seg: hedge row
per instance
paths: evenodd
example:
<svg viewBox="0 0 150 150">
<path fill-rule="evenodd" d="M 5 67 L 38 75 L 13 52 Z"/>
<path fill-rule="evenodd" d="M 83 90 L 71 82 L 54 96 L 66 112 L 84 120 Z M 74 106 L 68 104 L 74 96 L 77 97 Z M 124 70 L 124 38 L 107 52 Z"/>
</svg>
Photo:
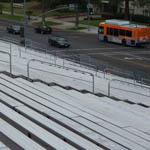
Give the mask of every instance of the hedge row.
<svg viewBox="0 0 150 150">
<path fill-rule="evenodd" d="M 24 0 L 14 0 L 14 3 L 21 3 L 22 2 L 23 4 Z M 0 2 L 9 2 L 10 4 L 10 0 L 0 0 Z M 28 1 L 32 1 L 30 0 L 25 0 Z"/>
<path fill-rule="evenodd" d="M 143 23 L 150 23 L 150 17 L 141 15 L 132 15 L 131 17 L 132 21 Z M 102 13 L 101 15 L 103 19 L 124 19 L 124 16 L 126 16 L 122 13 L 118 13 L 114 15 L 112 14 L 106 13 Z"/>
</svg>

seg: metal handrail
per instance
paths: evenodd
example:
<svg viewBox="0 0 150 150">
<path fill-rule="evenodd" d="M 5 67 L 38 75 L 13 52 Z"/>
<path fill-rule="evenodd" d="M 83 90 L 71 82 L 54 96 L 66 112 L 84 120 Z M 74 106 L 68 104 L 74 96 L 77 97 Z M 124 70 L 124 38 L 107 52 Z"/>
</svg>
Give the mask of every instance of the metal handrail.
<svg viewBox="0 0 150 150">
<path fill-rule="evenodd" d="M 129 82 L 116 79 L 113 79 L 109 81 L 108 86 L 108 96 L 110 96 L 110 90 L 111 86 L 110 86 L 112 82 L 116 82 L 114 81 L 125 83 L 136 86 L 142 88 L 140 87 L 150 90 L 150 88 L 149 88 L 145 86 L 134 84 Z M 133 93 L 135 92 L 128 91 L 128 92 Z M 118 89 L 121 90 L 123 91 L 123 89 Z M 149 95 L 148 97 L 150 97 Z M 136 94 L 137 94 L 137 93 L 136 92 Z M 140 95 L 140 94 L 139 93 L 139 95 Z"/>
<path fill-rule="evenodd" d="M 104 71 L 104 77 L 105 79 L 106 72 L 109 71 L 116 72 L 117 73 L 121 73 L 122 74 L 132 76 L 130 74 L 121 72 L 122 71 L 117 71 L 109 68 L 105 68 Z"/>
<path fill-rule="evenodd" d="M 68 61 L 70 61 L 74 63 L 79 63 L 81 67 L 81 65 L 83 65 L 89 67 L 93 68 L 92 67 L 94 68 L 96 66 L 86 63 L 76 60 L 74 60 L 67 58 L 65 59 L 64 57 L 63 62 L 63 67 L 65 64 L 65 60 Z"/>
<path fill-rule="evenodd" d="M 10 69 L 10 73 L 12 73 L 12 61 L 11 54 L 7 52 L 1 51 L 0 52 L 0 53 L 7 54 L 9 57 Z"/>
<path fill-rule="evenodd" d="M 64 69 L 69 69 L 75 71 L 81 72 L 82 73 L 86 73 L 90 75 L 91 77 L 92 75 L 92 82 L 93 80 L 92 85 L 93 86 L 92 90 L 94 94 L 94 74 L 89 72 L 76 69 L 71 68 L 69 67 L 65 67 L 64 65 L 64 67 L 61 65 L 54 64 L 52 63 L 39 60 L 35 59 L 32 59 L 28 61 L 27 64 L 27 76 L 30 77 L 30 72 L 29 71 L 30 67 L 30 63 L 33 62 L 39 62 L 52 65 L 59 67 L 66 68 Z"/>
<path fill-rule="evenodd" d="M 9 49 L 10 49 L 10 53 L 12 56 L 12 46 L 10 42 L 8 41 L 3 40 L 2 42 L 9 45 L 9 48 L 4 46 L 1 46 Z"/>
</svg>

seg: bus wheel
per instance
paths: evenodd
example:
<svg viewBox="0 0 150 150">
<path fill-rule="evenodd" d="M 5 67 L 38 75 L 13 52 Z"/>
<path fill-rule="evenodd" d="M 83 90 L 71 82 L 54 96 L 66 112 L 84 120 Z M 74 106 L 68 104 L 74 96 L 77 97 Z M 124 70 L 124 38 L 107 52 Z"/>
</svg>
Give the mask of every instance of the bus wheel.
<svg viewBox="0 0 150 150">
<path fill-rule="evenodd" d="M 122 45 L 125 46 L 126 46 L 126 40 L 122 40 Z"/>
<path fill-rule="evenodd" d="M 106 36 L 104 36 L 104 42 L 107 42 L 108 40 Z"/>
<path fill-rule="evenodd" d="M 139 48 L 141 45 L 138 43 L 136 43 L 136 47 Z"/>
</svg>

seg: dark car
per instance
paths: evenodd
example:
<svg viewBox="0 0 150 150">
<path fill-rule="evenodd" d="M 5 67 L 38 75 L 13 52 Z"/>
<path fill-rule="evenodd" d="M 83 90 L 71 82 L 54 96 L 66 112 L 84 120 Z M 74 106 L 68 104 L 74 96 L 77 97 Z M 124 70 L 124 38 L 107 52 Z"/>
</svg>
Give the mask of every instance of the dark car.
<svg viewBox="0 0 150 150">
<path fill-rule="evenodd" d="M 46 34 L 46 33 L 50 34 L 52 32 L 52 28 L 48 26 L 37 26 L 39 27 L 35 27 L 35 32 L 37 33 Z"/>
<path fill-rule="evenodd" d="M 21 26 L 17 25 L 11 25 L 7 27 L 7 28 L 8 33 L 16 34 L 20 34 L 21 30 Z"/>
<path fill-rule="evenodd" d="M 53 46 L 55 46 L 61 48 L 66 48 L 70 47 L 70 45 L 66 39 L 61 37 L 52 36 L 48 39 L 48 43 Z"/>
</svg>

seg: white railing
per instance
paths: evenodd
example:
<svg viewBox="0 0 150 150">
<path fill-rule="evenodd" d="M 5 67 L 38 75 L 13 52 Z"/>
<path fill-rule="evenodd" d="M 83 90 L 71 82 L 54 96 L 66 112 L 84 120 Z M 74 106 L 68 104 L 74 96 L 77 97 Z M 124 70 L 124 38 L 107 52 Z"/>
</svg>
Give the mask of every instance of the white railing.
<svg viewBox="0 0 150 150">
<path fill-rule="evenodd" d="M 108 95 L 110 98 L 110 94 L 111 90 L 110 92 L 111 88 L 111 83 L 114 82 L 119 82 L 124 83 L 128 85 L 133 85 L 135 87 L 140 87 L 141 88 L 150 90 L 150 88 L 142 85 L 139 85 L 125 81 L 120 80 L 116 79 L 113 79 L 109 81 L 108 86 Z M 118 90 L 125 91 L 126 92 L 135 94 L 145 96 L 146 97 L 150 97 L 150 95 L 146 95 L 141 93 L 137 93 L 137 92 L 127 90 L 119 88 L 117 88 Z M 113 86 L 112 88 L 114 88 Z"/>
<path fill-rule="evenodd" d="M 89 72 L 76 69 L 74 69 L 72 68 L 59 65 L 48 62 L 43 61 L 34 59 L 32 59 L 28 61 L 27 64 L 27 76 L 30 77 L 30 63 L 33 62 L 41 62 L 43 64 L 49 64 L 57 67 L 61 67 L 62 68 L 71 70 L 83 73 L 86 73 L 90 75 L 91 77 L 92 75 L 92 90 L 94 94 L 94 88 L 95 84 L 94 86 L 95 82 L 94 79 L 95 81 L 94 74 L 90 72 Z"/>
</svg>

